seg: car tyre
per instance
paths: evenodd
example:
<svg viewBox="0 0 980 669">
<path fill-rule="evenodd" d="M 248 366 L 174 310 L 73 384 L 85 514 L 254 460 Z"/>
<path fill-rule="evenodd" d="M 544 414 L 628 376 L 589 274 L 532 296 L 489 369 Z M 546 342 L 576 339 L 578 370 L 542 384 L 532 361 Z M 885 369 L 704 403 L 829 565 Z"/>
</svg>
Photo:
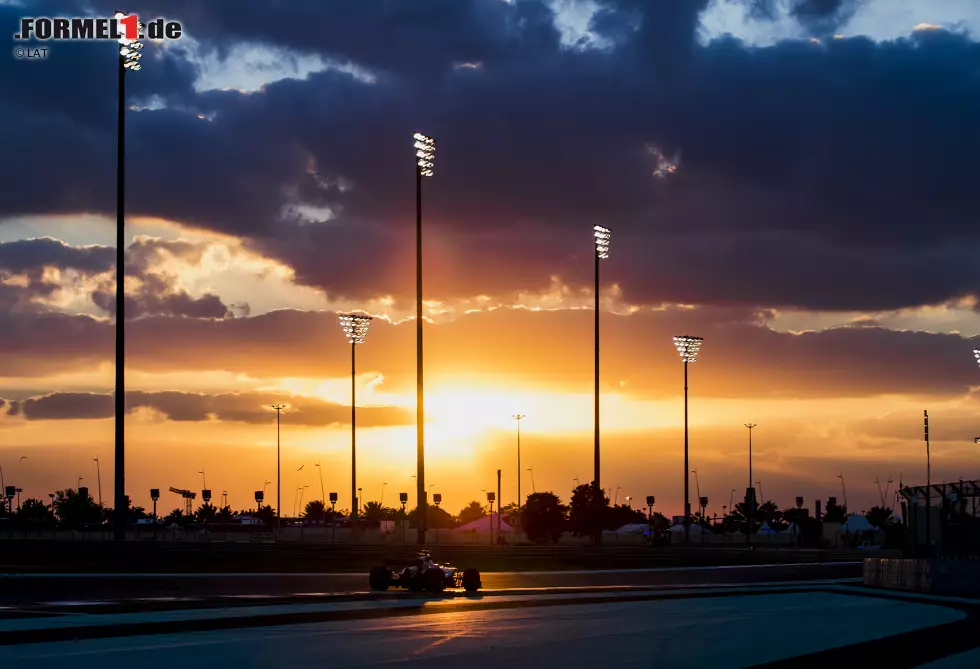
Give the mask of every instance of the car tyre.
<svg viewBox="0 0 980 669">
<path fill-rule="evenodd" d="M 369 585 L 372 591 L 385 591 L 389 588 L 391 579 L 387 568 L 379 566 L 371 569 L 369 573 Z"/>
<path fill-rule="evenodd" d="M 482 585 L 480 573 L 477 569 L 469 568 L 464 571 L 462 579 L 462 586 L 466 592 L 476 592 Z"/>
<path fill-rule="evenodd" d="M 433 592 L 441 592 L 445 587 L 445 575 L 441 569 L 435 567 L 427 570 L 423 576 L 423 583 L 426 590 Z"/>
</svg>

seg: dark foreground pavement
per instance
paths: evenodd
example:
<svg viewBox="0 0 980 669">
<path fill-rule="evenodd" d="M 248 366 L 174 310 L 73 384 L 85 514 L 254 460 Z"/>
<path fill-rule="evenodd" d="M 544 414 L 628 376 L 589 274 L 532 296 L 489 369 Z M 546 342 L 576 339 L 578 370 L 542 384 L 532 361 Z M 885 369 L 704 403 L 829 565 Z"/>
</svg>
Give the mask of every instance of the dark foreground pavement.
<svg viewBox="0 0 980 669">
<path fill-rule="evenodd" d="M 0 605 L 33 602 L 108 600 L 142 598 L 197 598 L 236 595 L 279 596 L 295 594 L 357 592 L 367 590 L 367 573 L 199 574 L 0 574 Z M 621 586 L 658 586 L 704 584 L 739 584 L 852 578 L 861 577 L 862 565 L 858 562 L 839 563 L 671 568 L 653 568 L 638 570 L 585 570 L 546 572 L 483 572 L 484 587 L 492 589 Z"/>
<path fill-rule="evenodd" d="M 743 667 L 916 667 L 935 662 L 929 669 L 974 667 L 979 619 L 976 602 L 881 592 L 853 586 L 813 583 L 618 591 L 508 594 L 496 593 L 451 598 L 383 597 L 370 600 L 123 614 L 92 614 L 0 619 L 0 664 L 21 666 L 85 668 L 207 666 L 218 664 L 237 667 L 300 666 L 362 667 L 397 664 L 408 667 L 572 667 L 615 663 L 617 667 L 710 667 L 720 669 Z"/>
</svg>

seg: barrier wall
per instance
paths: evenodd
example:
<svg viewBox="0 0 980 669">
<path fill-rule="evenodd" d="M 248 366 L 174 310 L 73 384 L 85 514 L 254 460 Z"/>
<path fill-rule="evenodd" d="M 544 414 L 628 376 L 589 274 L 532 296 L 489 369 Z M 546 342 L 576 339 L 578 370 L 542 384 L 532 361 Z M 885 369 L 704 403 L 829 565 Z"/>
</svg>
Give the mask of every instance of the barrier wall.
<svg viewBox="0 0 980 669">
<path fill-rule="evenodd" d="M 900 590 L 956 596 L 980 596 L 980 561 L 970 560 L 958 561 L 948 560 L 865 558 L 863 572 L 865 585 Z"/>
</svg>

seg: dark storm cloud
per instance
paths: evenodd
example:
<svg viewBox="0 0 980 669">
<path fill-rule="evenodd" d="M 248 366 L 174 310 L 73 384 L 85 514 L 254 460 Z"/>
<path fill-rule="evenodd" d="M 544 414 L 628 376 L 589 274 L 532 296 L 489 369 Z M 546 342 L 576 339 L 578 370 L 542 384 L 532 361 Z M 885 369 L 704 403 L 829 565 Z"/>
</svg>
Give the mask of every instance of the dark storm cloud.
<svg viewBox="0 0 980 669">
<path fill-rule="evenodd" d="M 127 290 L 126 305 L 126 319 L 158 315 L 183 316 L 195 318 L 216 318 L 233 317 L 240 311 L 247 312 L 248 306 L 244 305 L 234 308 L 226 304 L 217 296 L 211 293 L 196 297 L 191 296 L 186 290 L 173 288 L 175 277 L 160 270 L 160 265 L 171 257 L 192 265 L 200 264 L 205 251 L 205 245 L 183 241 L 173 241 L 151 238 L 138 238 L 126 249 L 126 264 L 127 276 L 139 279 L 138 288 Z M 108 313 L 115 313 L 115 284 L 106 284 L 103 288 L 94 292 L 92 298 L 97 305 Z"/>
<path fill-rule="evenodd" d="M 213 419 L 228 422 L 267 423 L 275 419 L 275 413 L 267 408 L 274 403 L 286 404 L 291 424 L 306 426 L 350 425 L 350 407 L 326 402 L 316 398 L 256 392 L 209 395 L 171 391 L 167 392 L 147 392 L 133 391 L 126 394 L 126 409 L 128 414 L 140 408 L 148 408 L 164 414 L 170 420 L 180 422 L 200 422 Z M 28 420 L 103 419 L 113 417 L 113 396 L 109 394 L 59 392 L 12 402 L 7 412 L 9 416 L 22 416 Z M 407 424 L 413 420 L 407 411 L 393 407 L 368 407 L 358 407 L 358 421 L 366 427 L 380 427 Z M 0 400 L 0 408 L 5 402 Z"/>
<path fill-rule="evenodd" d="M 209 46 L 225 50 L 239 41 L 284 45 L 305 52 L 319 52 L 342 61 L 350 60 L 367 68 L 412 75 L 434 75 L 451 62 L 525 62 L 558 48 L 558 33 L 553 24 L 551 10 L 542 2 L 522 0 L 510 3 L 499 0 L 414 0 L 410 2 L 325 2 L 318 0 L 303 0 L 289 3 L 287 11 L 278 11 L 267 2 L 242 3 L 235 0 L 214 0 L 204 3 L 193 0 L 136 0 L 131 10 L 148 16 L 164 15 L 181 20 L 191 34 Z M 104 12 L 112 12 L 112 2 L 96 0 Z M 296 30 L 299 25 L 310 29 Z"/>
<path fill-rule="evenodd" d="M 221 48 L 247 38 L 354 61 L 377 71 L 372 85 L 336 71 L 271 84 L 254 96 L 222 91 L 193 95 L 188 76 L 194 69 L 167 55 L 174 70 L 160 88 L 176 108 L 130 114 L 131 201 L 138 211 L 244 236 L 249 245 L 293 265 L 300 281 L 342 296 L 411 295 L 412 216 L 411 131 L 422 127 L 439 139 L 435 177 L 426 183 L 427 294 L 434 299 L 540 289 L 556 274 L 576 288 L 590 284 L 590 227 L 598 222 L 614 228 L 613 259 L 603 273 L 636 300 L 868 310 L 941 302 L 980 289 L 964 258 L 976 246 L 980 191 L 973 183 L 973 163 L 980 150 L 980 88 L 975 85 L 980 46 L 964 37 L 935 30 L 885 44 L 859 38 L 754 49 L 729 39 L 699 47 L 694 37 L 705 2 L 605 0 L 592 27 L 615 42 L 607 51 L 567 51 L 558 46 L 547 9 L 539 3 L 473 0 L 447 3 L 298 3 L 288 19 L 253 2 L 239 11 L 224 11 L 222 3 L 146 3 L 144 13 L 173 15 Z M 65 91 L 25 106 L 17 99 L 0 103 L 0 134 L 26 158 L 17 170 L 0 174 L 19 197 L 0 206 L 0 212 L 111 210 L 111 153 L 113 107 L 101 52 L 80 50 L 70 68 L 88 88 L 71 83 L 54 57 L 24 75 L 25 62 L 5 62 L 27 86 Z M 797 2 L 792 7 L 801 21 L 847 16 L 854 3 Z M 650 145 L 681 154 L 680 174 L 664 182 L 654 181 Z M 284 204 L 328 206 L 337 218 L 313 226 L 281 215 Z M 461 60 L 484 62 L 481 70 L 452 69 Z M 295 31 L 297 16 L 318 30 Z M 150 59 L 134 81 L 158 64 Z M 58 150 L 33 146 L 51 140 Z"/>
<path fill-rule="evenodd" d="M 46 276 L 46 270 L 57 270 L 60 274 L 73 269 L 84 279 L 114 272 L 115 249 L 101 246 L 72 246 L 51 238 L 36 238 L 11 242 L 0 242 L 0 305 L 6 309 L 37 310 L 43 308 L 36 300 L 51 297 L 60 290 L 69 286 L 71 278 Z M 217 296 L 209 293 L 197 298 L 173 286 L 174 277 L 159 271 L 160 262 L 171 257 L 193 265 L 201 263 L 205 246 L 188 242 L 138 238 L 127 248 L 127 276 L 138 280 L 138 287 L 130 290 L 127 296 L 127 319 L 153 315 L 170 315 L 203 318 L 220 318 L 232 316 L 241 311 L 247 311 L 247 305 L 227 306 Z M 109 314 L 115 313 L 114 276 L 92 292 L 92 301 Z"/>
<path fill-rule="evenodd" d="M 11 377 L 42 376 L 61 373 L 93 370 L 101 364 L 112 360 L 113 350 L 113 326 L 109 323 L 89 316 L 54 313 L 39 313 L 29 310 L 5 310 L 0 310 L 0 332 L 4 333 L 0 346 L 0 374 Z"/>
<path fill-rule="evenodd" d="M 88 277 L 108 271 L 114 263 L 114 250 L 105 247 L 95 246 L 72 246 L 51 238 L 37 238 L 10 242 L 0 242 L 0 309 L 35 309 L 35 300 L 49 298 L 61 288 L 61 284 L 46 275 L 46 270 L 53 269 L 61 271 L 73 270 L 83 277 Z"/>
<path fill-rule="evenodd" d="M 792 0 L 790 7 L 790 15 L 816 34 L 824 35 L 831 34 L 838 28 L 844 25 L 851 19 L 866 0 Z"/>
</svg>

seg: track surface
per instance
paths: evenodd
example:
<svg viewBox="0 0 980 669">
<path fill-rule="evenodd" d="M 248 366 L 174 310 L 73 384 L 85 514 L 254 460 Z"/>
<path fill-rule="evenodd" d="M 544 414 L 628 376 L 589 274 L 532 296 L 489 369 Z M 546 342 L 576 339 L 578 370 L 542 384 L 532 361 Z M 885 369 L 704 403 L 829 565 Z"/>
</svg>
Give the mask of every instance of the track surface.
<svg viewBox="0 0 980 669">
<path fill-rule="evenodd" d="M 312 574 L 307 573 L 265 574 L 0 574 L 0 603 L 9 605 L 34 602 L 112 600 L 167 597 L 194 598 L 240 595 L 278 596 L 311 593 L 357 592 L 367 590 L 367 577 L 364 573 Z M 484 572 L 482 578 L 485 589 L 500 589 L 617 586 L 663 586 L 713 583 L 727 584 L 817 580 L 860 577 L 862 564 L 839 563 L 742 566 L 730 567 L 658 568 L 634 570 L 605 570 L 538 572 Z"/>
</svg>

